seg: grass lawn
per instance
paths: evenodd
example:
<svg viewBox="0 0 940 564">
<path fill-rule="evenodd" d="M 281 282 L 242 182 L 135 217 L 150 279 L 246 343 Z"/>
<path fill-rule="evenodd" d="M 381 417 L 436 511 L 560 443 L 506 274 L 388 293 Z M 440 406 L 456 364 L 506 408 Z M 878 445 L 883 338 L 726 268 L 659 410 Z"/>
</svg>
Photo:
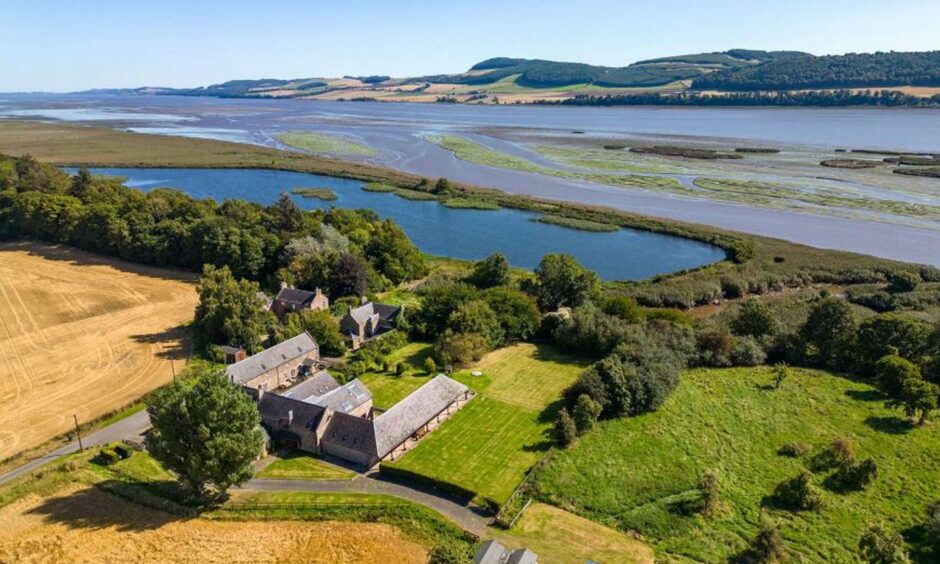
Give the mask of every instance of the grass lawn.
<svg viewBox="0 0 940 564">
<path fill-rule="evenodd" d="M 320 480 L 349 480 L 355 477 L 354 473 L 324 462 L 311 456 L 301 454 L 285 458 L 279 458 L 256 474 L 256 478 L 273 479 Z"/>
<path fill-rule="evenodd" d="M 481 370 L 484 376 L 474 377 L 466 370 L 453 376 L 471 387 L 479 395 L 426 438 L 413 450 L 391 465 L 460 486 L 477 493 L 477 502 L 487 498 L 501 505 L 524 477 L 529 468 L 537 462 L 550 445 L 548 438 L 561 392 L 577 378 L 583 368 L 582 364 L 549 348 L 526 344 L 520 344 L 489 353 L 473 370 Z"/>
<path fill-rule="evenodd" d="M 609 564 L 624 563 L 653 562 L 653 551 L 649 546 L 620 532 L 558 508 L 540 503 L 533 503 L 511 530 L 493 529 L 494 536 L 505 545 L 513 548 L 526 547 L 552 562 L 562 564 L 580 564 L 589 560 Z"/>
<path fill-rule="evenodd" d="M 431 354 L 432 346 L 426 343 L 409 343 L 409 344 L 389 354 L 388 359 L 390 366 L 394 367 L 399 362 L 405 363 L 405 371 L 402 375 L 380 372 L 369 372 L 362 375 L 360 379 L 373 394 L 373 406 L 386 411 L 429 380 L 429 376 L 424 370 L 422 365 L 426 358 Z"/>
<path fill-rule="evenodd" d="M 812 452 L 800 458 L 786 458 L 776 453 L 783 444 L 795 441 L 807 443 L 818 449 L 840 436 L 850 439 L 859 458 L 872 457 L 878 465 L 879 477 L 864 491 L 840 494 L 824 489 L 824 508 L 814 512 L 765 511 L 776 521 L 790 550 L 811 561 L 854 561 L 859 538 L 870 523 L 880 519 L 902 533 L 924 521 L 925 507 L 940 498 L 940 483 L 935 476 L 940 464 L 940 437 L 935 424 L 924 428 L 909 428 L 898 411 L 885 409 L 883 399 L 870 386 L 821 372 L 796 370 L 778 391 L 770 388 L 771 374 L 767 368 L 688 371 L 680 387 L 659 412 L 634 418 L 608 422 L 550 461 L 538 479 L 542 494 L 553 503 L 625 530 L 637 530 L 662 551 L 704 561 L 722 561 L 742 551 L 757 532 L 762 500 L 776 485 L 800 472 L 809 462 Z M 703 472 L 710 469 L 717 471 L 722 508 L 710 519 L 681 512 L 682 502 L 697 499 L 695 484 Z M 821 485 L 830 472 L 816 472 L 816 481 Z"/>
</svg>

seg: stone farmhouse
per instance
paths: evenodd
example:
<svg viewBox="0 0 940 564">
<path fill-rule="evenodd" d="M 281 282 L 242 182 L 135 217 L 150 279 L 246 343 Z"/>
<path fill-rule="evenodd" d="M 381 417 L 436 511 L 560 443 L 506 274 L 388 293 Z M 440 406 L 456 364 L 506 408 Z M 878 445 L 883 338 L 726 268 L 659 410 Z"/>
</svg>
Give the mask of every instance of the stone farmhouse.
<svg viewBox="0 0 940 564">
<path fill-rule="evenodd" d="M 254 355 L 229 365 L 226 369 L 226 373 L 233 384 L 240 385 L 251 389 L 267 391 L 285 387 L 290 385 L 319 367 L 319 347 L 312 337 L 305 332 Z"/>
<path fill-rule="evenodd" d="M 392 460 L 406 452 L 421 438 L 466 404 L 474 396 L 466 386 L 444 375 L 438 375 L 383 413 L 376 415 L 372 405 L 372 394 L 358 378 L 342 385 L 327 371 L 318 368 L 318 348 L 310 336 L 304 333 L 228 367 L 228 373 L 233 383 L 241 386 L 257 403 L 263 426 L 274 442 L 283 446 L 321 455 L 330 455 L 363 467 L 369 468 L 386 459 Z M 281 375 L 290 375 L 296 371 L 299 377 L 279 379 Z"/>
<path fill-rule="evenodd" d="M 394 328 L 394 323 L 402 311 L 402 307 L 366 301 L 361 306 L 350 309 L 340 322 L 341 331 L 349 343 L 352 350 L 356 350 L 370 339 Z"/>
<path fill-rule="evenodd" d="M 325 294 L 318 288 L 313 292 L 295 289 L 282 282 L 281 287 L 278 293 L 271 302 L 269 309 L 279 317 L 282 317 L 288 313 L 294 313 L 306 310 L 324 310 L 329 308 L 329 300 Z"/>
</svg>

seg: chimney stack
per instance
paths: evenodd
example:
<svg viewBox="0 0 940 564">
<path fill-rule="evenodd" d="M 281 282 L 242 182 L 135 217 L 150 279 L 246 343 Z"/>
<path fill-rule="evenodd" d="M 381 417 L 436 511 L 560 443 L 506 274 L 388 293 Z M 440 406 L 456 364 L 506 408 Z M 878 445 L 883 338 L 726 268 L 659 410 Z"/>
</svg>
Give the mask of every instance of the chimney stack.
<svg viewBox="0 0 940 564">
<path fill-rule="evenodd" d="M 264 394 L 264 390 L 263 386 L 259 386 L 257 389 L 257 400 L 259 401 L 263 398 Z"/>
<path fill-rule="evenodd" d="M 290 426 L 292 424 L 294 416 L 293 411 L 292 409 L 288 411 L 288 425 Z"/>
</svg>

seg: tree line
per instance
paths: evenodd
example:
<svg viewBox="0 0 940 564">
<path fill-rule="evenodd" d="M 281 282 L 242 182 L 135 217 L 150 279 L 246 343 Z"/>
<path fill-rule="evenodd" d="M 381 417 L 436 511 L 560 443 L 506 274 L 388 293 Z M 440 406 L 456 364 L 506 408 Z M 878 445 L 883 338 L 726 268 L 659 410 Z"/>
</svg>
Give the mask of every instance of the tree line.
<svg viewBox="0 0 940 564">
<path fill-rule="evenodd" d="M 800 107 L 832 107 L 855 106 L 894 107 L 940 107 L 940 95 L 925 97 L 911 95 L 895 90 L 873 90 L 857 91 L 842 89 L 833 90 L 785 91 L 776 92 L 766 91 L 726 92 L 717 94 L 694 92 L 665 93 L 653 92 L 646 93 L 595 95 L 579 94 L 574 97 L 560 100 L 538 100 L 531 103 L 546 105 L 603 106 L 633 105 L 639 106 L 753 106 Z"/>
</svg>

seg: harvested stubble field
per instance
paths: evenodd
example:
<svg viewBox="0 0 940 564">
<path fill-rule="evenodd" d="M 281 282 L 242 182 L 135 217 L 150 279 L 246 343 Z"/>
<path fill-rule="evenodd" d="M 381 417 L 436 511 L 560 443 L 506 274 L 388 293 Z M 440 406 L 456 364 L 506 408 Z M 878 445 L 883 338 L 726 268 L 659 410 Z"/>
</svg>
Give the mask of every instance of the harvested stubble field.
<svg viewBox="0 0 940 564">
<path fill-rule="evenodd" d="M 143 562 L 158 559 L 162 562 L 379 562 L 386 563 L 425 562 L 427 550 L 416 542 L 405 539 L 399 530 L 390 525 L 370 523 L 263 521 L 216 521 L 198 518 L 185 519 L 130 503 L 93 487 L 78 487 L 63 491 L 51 498 L 30 495 L 0 509 L 0 562 Z"/>
<path fill-rule="evenodd" d="M 172 379 L 171 357 L 176 359 L 176 368 L 182 368 L 187 346 L 181 326 L 192 319 L 197 294 L 189 276 L 176 272 L 133 265 L 66 248 L 32 243 L 0 244 L 0 460 L 42 443 L 73 428 L 73 413 L 84 423 L 124 406 Z"/>
</svg>

